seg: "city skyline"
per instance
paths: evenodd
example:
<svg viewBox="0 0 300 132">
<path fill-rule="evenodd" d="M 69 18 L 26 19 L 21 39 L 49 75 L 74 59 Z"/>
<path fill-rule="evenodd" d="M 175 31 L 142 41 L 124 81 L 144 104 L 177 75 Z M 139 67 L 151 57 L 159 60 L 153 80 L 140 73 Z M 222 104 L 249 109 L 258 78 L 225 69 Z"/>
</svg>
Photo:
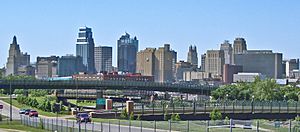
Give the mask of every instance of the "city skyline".
<svg viewBox="0 0 300 132">
<path fill-rule="evenodd" d="M 4 65 L 7 59 L 9 46 L 12 36 L 16 35 L 22 49 L 31 55 L 31 60 L 35 60 L 36 56 L 43 56 L 75 54 L 75 46 L 78 27 L 85 26 L 93 28 L 95 42 L 95 46 L 113 46 L 113 66 L 117 65 L 116 59 L 117 55 L 116 40 L 126 31 L 138 37 L 140 41 L 139 51 L 148 47 L 158 47 L 166 43 L 170 43 L 173 49 L 178 52 L 178 60 L 186 60 L 187 57 L 188 45 L 196 45 L 199 55 L 210 49 L 218 49 L 220 43 L 228 39 L 232 44 L 235 37 L 242 37 L 246 39 L 249 49 L 270 49 L 284 54 L 284 58 L 299 58 L 299 53 L 297 52 L 299 40 L 297 36 L 300 32 L 298 24 L 300 20 L 298 7 L 299 1 L 280 2 L 272 1 L 254 1 L 250 2 L 230 1 L 222 2 L 218 1 L 206 2 L 202 1 L 176 2 L 167 1 L 161 2 L 156 1 L 146 2 L 116 2 L 111 2 L 103 3 L 95 1 L 88 3 L 74 2 L 74 5 L 66 6 L 69 2 L 60 2 L 60 4 L 41 2 L 21 2 L 16 3 L 12 2 L 3 2 L 0 7 L 1 12 L 0 15 L 3 20 L 1 25 L 2 33 L 0 37 L 1 51 L 0 64 Z M 90 14 L 83 16 L 82 15 L 88 13 L 84 9 L 90 7 Z M 130 5 L 137 8 L 127 9 L 126 5 Z M 128 17 L 137 19 L 124 19 Z M 80 10 L 80 6 L 85 7 Z M 11 12 L 7 14 L 7 9 Z"/>
</svg>

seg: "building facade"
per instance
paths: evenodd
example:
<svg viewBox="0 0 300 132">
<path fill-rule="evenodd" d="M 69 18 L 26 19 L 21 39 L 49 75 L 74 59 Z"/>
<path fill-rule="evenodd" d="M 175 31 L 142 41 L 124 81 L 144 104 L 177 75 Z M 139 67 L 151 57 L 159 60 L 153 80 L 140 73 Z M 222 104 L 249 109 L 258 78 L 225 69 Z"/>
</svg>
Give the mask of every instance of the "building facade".
<svg viewBox="0 0 300 132">
<path fill-rule="evenodd" d="M 292 72 L 294 70 L 299 70 L 299 59 L 290 59 L 288 60 L 284 60 L 283 63 L 283 71 L 284 77 L 292 77 L 291 71 Z"/>
<path fill-rule="evenodd" d="M 36 78 L 41 79 L 46 79 L 54 77 L 57 77 L 58 76 L 57 72 L 58 74 L 57 68 L 58 70 L 57 66 L 57 62 L 59 57 L 57 56 L 51 56 L 49 57 L 37 57 L 36 66 Z"/>
<path fill-rule="evenodd" d="M 223 73 L 223 65 L 225 64 L 224 51 L 222 50 L 208 50 L 206 54 L 205 65 L 205 72 L 210 73 L 211 73 L 213 78 L 221 78 Z"/>
<path fill-rule="evenodd" d="M 224 52 L 225 64 L 232 64 L 232 59 L 233 51 L 232 44 L 230 44 L 228 40 L 225 40 L 224 43 L 221 44 L 220 49 L 221 50 L 225 51 Z"/>
<path fill-rule="evenodd" d="M 27 69 L 28 68 L 24 68 L 30 66 L 30 55 L 26 53 L 22 53 L 20 49 L 18 42 L 17 44 L 17 39 L 14 35 L 12 44 L 10 44 L 9 53 L 9 57 L 8 55 L 6 66 L 6 70 L 5 74 L 6 76 L 11 75 L 19 75 L 19 73 L 26 73 L 31 71 L 23 71 Z M 19 71 L 20 70 L 22 71 Z"/>
<path fill-rule="evenodd" d="M 243 53 L 237 54 L 234 55 L 234 64 L 243 66 L 243 72 L 257 73 L 261 73 L 262 74 L 267 76 L 265 77 L 278 79 L 282 78 L 283 71 L 282 64 L 282 53 L 274 53 L 270 50 L 247 50 L 249 51 Z"/>
<path fill-rule="evenodd" d="M 94 56 L 94 41 L 93 36 L 92 29 L 87 27 L 80 27 L 79 30 L 76 46 L 76 56 L 78 56 L 82 57 L 83 63 L 87 69 L 85 70 L 89 73 L 95 73 L 96 69 L 95 71 Z"/>
<path fill-rule="evenodd" d="M 183 81 L 194 81 L 199 82 L 201 80 L 207 79 L 211 78 L 211 74 L 203 71 L 187 71 L 183 72 Z"/>
<path fill-rule="evenodd" d="M 227 84 L 233 83 L 233 75 L 243 71 L 243 67 L 238 65 L 234 65 L 226 64 L 223 66 L 223 81 L 226 85 Z"/>
<path fill-rule="evenodd" d="M 103 72 L 112 72 L 112 47 L 104 46 L 97 46 L 99 47 L 95 47 L 95 66 L 96 70 L 98 73 Z"/>
<path fill-rule="evenodd" d="M 131 38 L 129 37 L 131 36 L 127 33 L 126 32 L 124 36 L 123 34 L 117 42 L 117 49 L 118 53 L 117 56 L 117 60 L 118 70 L 122 72 L 136 73 L 136 57 L 138 50 L 138 46 L 139 40 L 138 42 L 137 37 Z"/>
<path fill-rule="evenodd" d="M 236 54 L 242 53 L 246 51 L 247 51 L 247 47 L 246 40 L 243 38 L 235 38 L 233 46 L 233 53 Z"/>
<path fill-rule="evenodd" d="M 62 57 L 58 58 L 58 76 L 60 77 L 71 76 L 75 74 L 78 74 L 80 72 L 85 72 L 86 68 L 83 64 L 82 57 L 78 56 L 68 55 L 64 56 L 60 56 Z"/>
<path fill-rule="evenodd" d="M 198 57 L 197 50 L 196 46 L 192 46 L 192 44 L 189 48 L 188 54 L 187 61 L 188 62 L 197 68 L 198 66 Z"/>
<path fill-rule="evenodd" d="M 196 69 L 196 67 L 190 63 L 188 62 L 180 61 L 176 63 L 175 66 L 175 75 L 174 77 L 176 82 L 183 81 L 183 73 L 187 71 L 195 71 Z"/>
<path fill-rule="evenodd" d="M 147 75 L 154 76 L 156 82 L 173 82 L 174 80 L 175 62 L 177 57 L 177 53 L 173 50 L 170 49 L 170 45 L 165 43 L 164 47 L 159 47 L 158 49 L 154 48 L 147 48 L 137 53 L 137 73 L 141 73 L 143 75 Z"/>
<path fill-rule="evenodd" d="M 205 65 L 206 53 L 205 53 L 201 55 L 201 69 L 200 67 L 201 71 L 205 71 Z"/>
<path fill-rule="evenodd" d="M 234 83 L 241 82 L 254 82 L 256 77 L 257 77 L 262 80 L 263 80 L 267 77 L 266 76 L 260 73 L 236 73 L 238 74 L 234 74 L 233 77 L 233 81 Z"/>
</svg>

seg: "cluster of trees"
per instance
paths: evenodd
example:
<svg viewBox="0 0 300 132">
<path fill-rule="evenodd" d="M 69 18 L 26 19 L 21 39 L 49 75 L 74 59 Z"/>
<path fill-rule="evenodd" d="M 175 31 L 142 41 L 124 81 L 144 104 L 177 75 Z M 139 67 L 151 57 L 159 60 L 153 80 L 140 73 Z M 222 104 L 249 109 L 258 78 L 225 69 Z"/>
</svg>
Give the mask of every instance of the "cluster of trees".
<svg viewBox="0 0 300 132">
<path fill-rule="evenodd" d="M 44 98 L 42 102 L 43 103 L 39 103 L 36 98 L 29 97 L 23 96 L 18 96 L 17 99 L 18 103 L 23 104 L 29 105 L 29 106 L 40 109 L 47 112 L 51 112 L 52 110 L 51 102 L 48 98 Z"/>
<path fill-rule="evenodd" d="M 289 85 L 282 86 L 276 83 L 276 80 L 272 79 L 268 79 L 262 80 L 257 77 L 253 83 L 240 83 L 222 86 L 212 92 L 211 94 L 214 99 L 243 100 L 250 100 L 254 99 L 255 100 L 265 101 L 278 100 L 276 101 L 289 100 L 298 101 L 300 96 L 300 89 L 295 86 Z"/>
</svg>

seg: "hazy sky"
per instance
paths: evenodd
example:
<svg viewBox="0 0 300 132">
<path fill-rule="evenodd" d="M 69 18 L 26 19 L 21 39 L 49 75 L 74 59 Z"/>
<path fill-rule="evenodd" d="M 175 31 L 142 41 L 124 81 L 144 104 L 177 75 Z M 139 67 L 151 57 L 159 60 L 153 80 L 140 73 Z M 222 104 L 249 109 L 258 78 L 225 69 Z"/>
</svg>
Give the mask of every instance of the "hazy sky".
<svg viewBox="0 0 300 132">
<path fill-rule="evenodd" d="M 116 65 L 116 41 L 125 31 L 133 36 L 137 36 L 140 42 L 140 51 L 146 47 L 159 47 L 166 43 L 170 43 L 172 48 L 178 52 L 178 60 L 186 60 L 188 48 L 190 44 L 196 45 L 198 49 L 198 57 L 208 49 L 219 49 L 219 44 L 228 39 L 232 43 L 235 37 L 243 37 L 247 40 L 248 49 L 272 49 L 276 52 L 280 52 L 284 53 L 284 58 L 300 58 L 300 0 L 290 0 L 286 1 L 280 0 L 203 0 L 118 0 L 20 0 L 18 1 L 10 0 L 8 1 L 1 1 L 0 8 L 0 64 L 3 66 L 6 62 L 8 54 L 9 45 L 12 41 L 13 35 L 16 35 L 22 51 L 30 53 L 32 62 L 36 61 L 37 56 L 63 55 L 68 54 L 75 54 L 75 47 L 77 34 L 79 26 L 87 26 L 92 28 L 96 45 L 113 46 L 113 65 Z"/>
</svg>

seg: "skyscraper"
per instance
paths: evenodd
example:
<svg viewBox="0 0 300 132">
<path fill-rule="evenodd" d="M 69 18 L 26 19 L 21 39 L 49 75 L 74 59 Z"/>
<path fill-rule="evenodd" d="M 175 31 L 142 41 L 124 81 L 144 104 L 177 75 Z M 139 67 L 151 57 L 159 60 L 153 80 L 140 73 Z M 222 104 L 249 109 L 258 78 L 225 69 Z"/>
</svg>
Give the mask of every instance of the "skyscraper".
<svg viewBox="0 0 300 132">
<path fill-rule="evenodd" d="M 76 56 L 81 56 L 83 61 L 83 63 L 86 67 L 87 69 L 85 70 L 89 73 L 95 73 L 94 55 L 94 41 L 92 33 L 92 29 L 87 27 L 80 27 L 79 30 L 76 46 Z"/>
<path fill-rule="evenodd" d="M 205 64 L 205 72 L 211 73 L 213 77 L 217 78 L 221 77 L 221 76 L 223 73 L 223 65 L 225 64 L 224 51 L 222 50 L 208 50 L 206 55 Z"/>
<path fill-rule="evenodd" d="M 156 82 L 172 82 L 174 79 L 175 64 L 174 61 L 177 60 L 177 52 L 174 52 L 176 51 L 170 49 L 170 45 L 165 43 L 164 47 L 159 47 L 158 49 L 154 48 L 147 48 L 137 53 L 137 72 L 142 74 L 143 75 L 149 75 L 154 76 Z"/>
<path fill-rule="evenodd" d="M 187 61 L 188 62 L 195 66 L 197 69 L 198 65 L 198 58 L 196 46 L 193 47 L 192 44 L 189 48 L 188 54 Z"/>
<path fill-rule="evenodd" d="M 127 33 L 126 32 L 124 36 L 123 34 L 117 42 L 117 48 L 118 52 L 117 59 L 118 70 L 124 72 L 126 72 L 135 73 L 136 69 L 136 57 L 138 50 L 138 41 L 136 37 L 132 38 L 129 37 L 131 36 Z"/>
<path fill-rule="evenodd" d="M 112 47 L 104 46 L 97 46 L 99 47 L 95 47 L 95 66 L 97 73 L 106 71 L 107 72 L 111 72 L 112 70 Z"/>
<path fill-rule="evenodd" d="M 205 65 L 206 53 L 205 53 L 201 55 L 201 69 L 200 67 L 201 71 L 205 71 Z"/>
<path fill-rule="evenodd" d="M 233 51 L 232 47 L 232 43 L 231 45 L 228 40 L 225 40 L 224 43 L 221 44 L 220 49 L 221 50 L 225 51 L 224 52 L 225 62 L 225 64 L 232 64 L 232 54 L 233 56 L 232 49 Z"/>
<path fill-rule="evenodd" d="M 237 54 L 242 53 L 246 51 L 247 51 L 247 47 L 246 40 L 243 38 L 237 38 L 234 40 L 233 49 L 234 47 L 233 52 L 235 54 Z"/>
<path fill-rule="evenodd" d="M 26 53 L 24 54 L 22 53 L 18 44 L 17 43 L 17 39 L 14 35 L 12 44 L 10 44 L 9 53 L 9 55 L 7 59 L 6 68 L 6 72 L 5 74 L 6 76 L 11 75 L 19 75 L 18 69 L 24 69 L 19 67 L 26 67 L 30 65 L 30 55 Z M 22 71 L 22 73 L 24 73 L 23 70 Z"/>
</svg>

